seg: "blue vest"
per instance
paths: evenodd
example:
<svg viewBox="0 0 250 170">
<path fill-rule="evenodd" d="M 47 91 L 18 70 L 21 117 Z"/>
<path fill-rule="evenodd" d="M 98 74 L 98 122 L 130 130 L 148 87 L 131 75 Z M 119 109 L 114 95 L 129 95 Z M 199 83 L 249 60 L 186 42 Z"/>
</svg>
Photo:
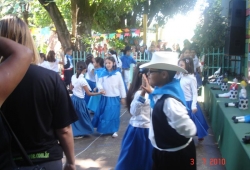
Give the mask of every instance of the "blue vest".
<svg viewBox="0 0 250 170">
<path fill-rule="evenodd" d="M 167 120 L 167 118 L 164 112 L 163 113 L 164 102 L 166 98 L 170 97 L 175 99 L 181 102 L 182 103 L 180 100 L 170 95 L 165 94 L 157 101 L 154 107 L 152 115 L 153 128 L 155 139 L 156 144 L 158 148 L 165 149 L 169 149 L 179 147 L 186 144 L 190 138 L 187 138 L 181 135 L 174 129 L 170 126 Z"/>
</svg>

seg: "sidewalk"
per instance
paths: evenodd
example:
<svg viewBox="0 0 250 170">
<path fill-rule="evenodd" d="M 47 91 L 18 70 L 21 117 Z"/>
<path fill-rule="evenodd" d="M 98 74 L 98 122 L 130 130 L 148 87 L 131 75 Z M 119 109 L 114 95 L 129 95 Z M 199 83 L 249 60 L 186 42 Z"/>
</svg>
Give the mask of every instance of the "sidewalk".
<svg viewBox="0 0 250 170">
<path fill-rule="evenodd" d="M 113 170 L 116 164 L 119 155 L 122 138 L 125 132 L 130 118 L 130 114 L 126 110 L 125 108 L 121 108 L 121 115 L 120 128 L 118 134 L 120 135 L 116 138 L 112 138 L 111 135 L 101 135 L 97 133 L 85 138 L 75 140 L 75 150 L 77 170 Z M 225 170 L 225 167 L 221 165 L 212 165 L 221 161 L 221 155 L 218 149 L 213 137 L 213 133 L 211 129 L 209 129 L 209 134 L 202 143 L 198 143 L 197 137 L 193 137 L 196 145 L 197 159 L 197 170 Z"/>
</svg>

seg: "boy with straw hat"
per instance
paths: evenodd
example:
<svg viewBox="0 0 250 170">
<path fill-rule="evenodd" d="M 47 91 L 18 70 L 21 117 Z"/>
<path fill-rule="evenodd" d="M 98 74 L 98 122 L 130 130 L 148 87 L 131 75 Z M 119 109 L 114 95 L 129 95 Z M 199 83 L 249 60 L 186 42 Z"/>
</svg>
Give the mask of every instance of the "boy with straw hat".
<svg viewBox="0 0 250 170">
<path fill-rule="evenodd" d="M 196 170 L 196 150 L 192 136 L 196 136 L 196 127 L 192 120 L 189 118 L 185 100 L 183 92 L 180 86 L 179 80 L 174 78 L 176 72 L 185 72 L 187 71 L 177 65 L 178 61 L 178 54 L 173 52 L 155 52 L 150 62 L 140 66 L 140 68 L 149 68 L 148 77 L 148 81 L 144 74 L 142 87 L 149 93 L 150 105 L 152 110 L 151 115 L 151 122 L 149 134 L 149 138 L 154 148 L 153 153 L 153 170 L 166 169 Z M 152 92 L 151 86 L 155 88 Z"/>
</svg>

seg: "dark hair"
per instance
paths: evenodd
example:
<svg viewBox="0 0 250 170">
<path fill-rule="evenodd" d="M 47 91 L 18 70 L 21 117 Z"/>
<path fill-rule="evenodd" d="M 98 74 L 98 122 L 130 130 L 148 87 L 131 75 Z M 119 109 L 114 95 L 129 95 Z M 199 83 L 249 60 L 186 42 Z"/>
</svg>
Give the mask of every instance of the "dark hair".
<svg viewBox="0 0 250 170">
<path fill-rule="evenodd" d="M 119 63 L 118 57 L 117 56 L 117 52 L 113 50 L 109 50 L 109 53 L 110 51 L 111 55 L 115 55 L 116 57 L 117 63 Z"/>
<path fill-rule="evenodd" d="M 191 51 L 189 50 L 191 49 L 186 47 L 184 48 L 183 48 L 181 52 L 182 54 L 187 50 Z"/>
<path fill-rule="evenodd" d="M 197 52 L 196 48 L 195 47 L 191 47 L 190 50 L 190 51 L 194 50 L 193 51 Z"/>
<path fill-rule="evenodd" d="M 40 54 L 40 58 L 44 58 L 42 59 L 46 60 L 46 57 L 44 53 L 38 53 Z"/>
<path fill-rule="evenodd" d="M 78 61 L 76 65 L 77 66 L 76 71 L 76 77 L 78 78 L 82 71 L 87 68 L 87 66 L 85 62 L 83 61 Z"/>
<path fill-rule="evenodd" d="M 146 62 L 141 62 L 139 63 L 138 63 L 136 67 L 134 69 L 133 74 L 133 78 L 131 84 L 127 93 L 126 102 L 128 111 L 130 112 L 130 106 L 132 101 L 134 97 L 134 95 L 139 89 L 142 84 L 142 74 L 147 74 L 148 70 L 148 69 L 145 68 L 141 69 L 138 67 L 141 65 L 145 63 Z"/>
<path fill-rule="evenodd" d="M 73 49 L 69 47 L 65 49 L 65 54 L 71 50 Z"/>
<path fill-rule="evenodd" d="M 176 71 L 169 70 L 165 70 L 168 72 L 169 80 L 170 81 L 172 81 L 175 75 L 176 75 Z"/>
<path fill-rule="evenodd" d="M 185 64 L 185 70 L 187 70 L 188 74 L 194 74 L 194 68 L 193 59 L 189 57 L 185 57 L 185 58 L 180 59 L 178 63 L 181 61 L 183 61 Z"/>
<path fill-rule="evenodd" d="M 126 46 L 123 52 L 124 52 L 124 54 L 125 56 L 127 52 L 130 51 L 131 51 L 131 47 L 130 46 Z"/>
<path fill-rule="evenodd" d="M 52 50 L 48 52 L 47 57 L 47 61 L 51 62 L 55 62 L 56 61 L 55 56 L 55 52 Z"/>
<path fill-rule="evenodd" d="M 104 67 L 104 59 L 100 57 L 96 57 L 95 60 L 97 64 L 98 62 L 100 66 L 103 67 Z"/>
<path fill-rule="evenodd" d="M 117 68 L 117 66 L 116 66 L 114 57 L 106 57 L 105 61 L 106 60 L 109 60 L 113 62 L 113 70 L 116 70 Z M 105 67 L 106 67 L 106 66 L 105 65 Z"/>
<path fill-rule="evenodd" d="M 92 59 L 93 59 L 94 56 L 91 54 L 87 54 L 85 62 L 88 67 L 89 63 L 93 63 Z"/>
</svg>

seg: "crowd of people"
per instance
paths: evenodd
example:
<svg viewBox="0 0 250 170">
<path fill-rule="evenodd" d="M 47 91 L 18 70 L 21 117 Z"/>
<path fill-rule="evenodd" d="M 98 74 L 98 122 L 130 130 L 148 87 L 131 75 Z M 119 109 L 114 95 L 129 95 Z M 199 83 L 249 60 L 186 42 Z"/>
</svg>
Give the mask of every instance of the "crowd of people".
<svg viewBox="0 0 250 170">
<path fill-rule="evenodd" d="M 91 54 L 87 55 L 86 60 L 77 62 L 75 66 L 76 73 L 72 73 L 74 65 L 71 48 L 66 48 L 62 61 L 56 59 L 54 51 L 49 51 L 47 55 L 42 53 L 38 54 L 27 26 L 19 17 L 8 16 L 0 19 L 0 54 L 3 58 L 0 68 L 1 83 L 10 84 L 5 90 L 1 89 L 1 110 L 9 123 L 32 163 L 48 170 L 60 169 L 75 170 L 74 145 L 74 138 L 79 139 L 96 131 L 101 134 L 110 135 L 114 138 L 118 136 L 120 121 L 120 113 L 121 105 L 125 105 L 131 116 L 126 132 L 123 137 L 120 152 L 115 170 L 140 169 L 152 169 L 156 170 L 163 169 L 196 169 L 196 150 L 193 137 L 198 135 L 198 139 L 201 143 L 207 135 L 208 126 L 197 100 L 197 92 L 201 85 L 201 72 L 199 68 L 199 60 L 196 53 L 196 49 L 191 46 L 187 46 L 180 53 L 179 48 L 169 49 L 158 40 L 158 44 L 152 44 L 148 53 L 150 62 L 137 62 L 133 52 L 145 52 L 145 46 L 125 47 L 123 56 L 119 57 L 113 49 L 108 49 L 106 58 L 95 57 Z M 19 147 L 7 130 L 0 115 L 0 169 L 25 169 L 30 166 L 20 152 Z M 64 69 L 64 82 L 59 75 L 58 65 L 62 65 Z M 132 83 L 129 71 L 131 64 L 135 65 L 133 72 Z M 63 151 L 67 162 L 62 166 Z M 6 77 L 5 71 L 9 73 Z M 170 51 L 176 51 L 180 54 Z"/>
</svg>

